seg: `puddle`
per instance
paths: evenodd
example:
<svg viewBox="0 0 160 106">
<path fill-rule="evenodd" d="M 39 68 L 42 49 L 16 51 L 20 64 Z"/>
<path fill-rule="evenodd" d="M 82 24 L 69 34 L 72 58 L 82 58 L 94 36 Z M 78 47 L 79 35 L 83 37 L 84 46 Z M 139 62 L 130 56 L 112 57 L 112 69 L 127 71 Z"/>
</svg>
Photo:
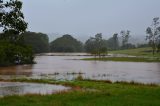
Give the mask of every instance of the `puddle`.
<svg viewBox="0 0 160 106">
<path fill-rule="evenodd" d="M 0 82 L 0 97 L 6 96 L 17 95 L 33 94 L 39 94 L 43 95 L 48 94 L 52 94 L 63 91 L 66 91 L 70 89 L 70 87 L 66 87 L 61 85 L 43 84 L 32 83 L 28 83 L 14 82 Z"/>
</svg>

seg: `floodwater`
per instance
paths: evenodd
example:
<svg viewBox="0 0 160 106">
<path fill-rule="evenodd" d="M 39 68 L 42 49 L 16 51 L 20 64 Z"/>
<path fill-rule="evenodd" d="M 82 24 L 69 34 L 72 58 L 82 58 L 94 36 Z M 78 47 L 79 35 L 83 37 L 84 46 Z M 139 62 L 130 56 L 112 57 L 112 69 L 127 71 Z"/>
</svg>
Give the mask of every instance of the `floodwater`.
<svg viewBox="0 0 160 106">
<path fill-rule="evenodd" d="M 60 85 L 42 84 L 31 83 L 27 83 L 13 82 L 0 82 L 0 97 L 11 95 L 17 95 L 32 94 L 42 94 L 40 95 L 51 94 L 56 93 L 62 91 L 66 91 L 70 89 L 69 87 L 65 87 Z"/>
<path fill-rule="evenodd" d="M 48 54 L 41 56 L 36 56 L 35 60 L 38 64 L 7 67 L 0 68 L 0 78 L 4 79 L 13 78 L 25 78 L 23 77 L 39 79 L 44 78 L 62 80 L 72 80 L 78 77 L 79 76 L 81 76 L 86 79 L 106 80 L 117 81 L 133 81 L 143 83 L 153 83 L 160 84 L 160 63 L 155 63 L 135 62 L 122 62 L 102 61 L 89 61 L 77 60 L 79 59 L 91 57 L 92 56 L 87 55 L 83 56 L 80 56 L 80 54 L 76 55 L 64 55 L 58 56 L 50 53 L 48 56 Z"/>
</svg>

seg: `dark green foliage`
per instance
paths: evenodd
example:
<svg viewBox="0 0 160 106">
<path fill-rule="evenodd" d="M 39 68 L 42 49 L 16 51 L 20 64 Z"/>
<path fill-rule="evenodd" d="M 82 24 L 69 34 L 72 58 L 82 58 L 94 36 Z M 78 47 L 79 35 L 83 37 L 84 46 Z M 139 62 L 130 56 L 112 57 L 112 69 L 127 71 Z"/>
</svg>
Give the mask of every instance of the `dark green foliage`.
<svg viewBox="0 0 160 106">
<path fill-rule="evenodd" d="M 0 66 L 5 66 L 19 64 L 29 64 L 33 63 L 34 56 L 33 55 L 32 49 L 30 47 L 23 45 L 19 45 L 4 41 L 0 41 L 0 58 L 1 56 L 0 61 Z"/>
<path fill-rule="evenodd" d="M 33 49 L 34 53 L 45 53 L 49 51 L 49 39 L 47 35 L 42 33 L 28 32 L 26 32 L 22 34 L 24 41 L 25 44 L 31 46 Z"/>
<path fill-rule="evenodd" d="M 83 50 L 83 44 L 79 41 L 74 38 L 70 35 L 66 34 L 68 35 L 63 35 L 63 36 L 55 40 L 50 43 L 50 48 L 51 52 L 82 52 Z"/>
<path fill-rule="evenodd" d="M 108 50 L 118 50 L 119 48 L 119 43 L 118 34 L 116 33 L 112 36 L 114 37 L 112 37 L 107 40 L 107 44 Z"/>
<path fill-rule="evenodd" d="M 102 34 L 100 33 L 98 34 L 96 34 L 94 38 L 92 37 L 86 41 L 85 46 L 86 53 L 87 52 L 93 54 L 96 56 L 97 54 L 98 56 L 105 55 L 107 52 L 107 47 L 106 40 L 102 39 Z"/>
<path fill-rule="evenodd" d="M 17 0 L 11 0 L 9 1 L 8 1 L 0 3 L 1 7 L 0 8 L 1 9 L 0 14 L 0 26 L 3 30 L 4 34 L 5 33 L 2 37 L 1 35 L 1 38 L 16 42 L 16 41 L 18 38 L 20 33 L 26 32 L 25 31 L 27 27 L 27 23 L 24 21 L 24 17 L 22 11 L 21 12 L 22 6 L 22 2 Z"/>
<path fill-rule="evenodd" d="M 0 66 L 5 66 L 19 64 L 28 64 L 33 63 L 33 58 L 34 60 L 32 49 L 29 47 L 25 45 L 24 46 L 23 40 L 21 34 L 22 33 L 24 33 L 27 27 L 27 23 L 24 21 L 24 17 L 22 11 L 21 13 L 22 6 L 22 2 L 17 0 L 12 0 L 3 2 L 3 0 L 1 0 L 0 5 L 0 27 L 3 31 L 0 35 Z"/>
</svg>

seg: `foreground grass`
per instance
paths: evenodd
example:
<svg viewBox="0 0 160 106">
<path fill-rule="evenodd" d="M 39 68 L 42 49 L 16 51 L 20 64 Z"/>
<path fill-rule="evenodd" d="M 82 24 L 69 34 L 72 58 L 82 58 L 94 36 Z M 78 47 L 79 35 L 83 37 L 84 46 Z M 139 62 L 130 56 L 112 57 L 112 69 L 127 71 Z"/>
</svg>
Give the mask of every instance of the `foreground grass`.
<svg viewBox="0 0 160 106">
<path fill-rule="evenodd" d="M 141 48 L 133 49 L 123 50 L 111 51 L 108 53 L 113 54 L 124 54 L 136 56 L 141 56 L 154 57 L 159 57 L 160 59 L 160 53 L 155 53 L 155 55 L 152 54 L 152 49 L 149 47 L 145 47 L 147 48 Z"/>
<path fill-rule="evenodd" d="M 160 58 L 149 58 L 135 57 L 106 57 L 102 58 L 86 58 L 81 60 L 92 60 L 105 61 L 116 61 L 129 62 L 160 62 Z"/>
<path fill-rule="evenodd" d="M 0 98 L 0 106 L 160 106 L 160 100 L 159 102 L 160 94 L 160 88 L 159 86 L 149 85 L 138 84 L 138 83 L 131 84 L 123 82 L 119 83 L 112 83 L 108 81 L 76 81 L 60 82 L 48 80 L 12 80 L 15 81 L 19 81 L 24 82 L 22 81 L 32 82 L 36 82 L 41 83 L 39 82 L 54 84 L 61 84 L 71 86 L 74 88 L 76 88 L 71 91 L 67 92 L 62 92 L 57 94 L 49 95 L 37 95 L 31 94 L 33 95 L 17 96 L 10 96 L 2 98 Z"/>
</svg>

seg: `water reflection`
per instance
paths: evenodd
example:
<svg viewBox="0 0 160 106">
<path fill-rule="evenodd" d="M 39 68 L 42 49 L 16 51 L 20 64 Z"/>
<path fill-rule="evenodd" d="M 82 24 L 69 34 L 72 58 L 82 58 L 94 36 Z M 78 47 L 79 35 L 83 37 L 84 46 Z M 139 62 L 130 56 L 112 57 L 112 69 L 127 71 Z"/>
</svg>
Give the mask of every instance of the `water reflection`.
<svg viewBox="0 0 160 106">
<path fill-rule="evenodd" d="M 31 76 L 32 74 L 32 70 L 31 70 L 33 67 L 33 65 L 20 65 L 18 66 L 4 67 L 0 67 L 0 75 L 22 75 Z"/>
<path fill-rule="evenodd" d="M 46 78 L 62 80 L 70 80 L 75 79 L 79 74 L 77 73 L 82 73 L 83 78 L 92 79 L 103 80 L 107 80 L 118 81 L 116 80 L 123 81 L 135 81 L 145 83 L 159 83 L 160 85 L 160 63 L 145 63 L 125 62 L 117 62 L 107 61 L 109 62 L 101 61 L 91 61 L 75 60 L 77 59 L 89 57 L 91 56 L 37 56 L 35 60 L 38 63 L 33 65 L 28 65 L 12 67 L 0 68 L 0 76 L 1 78 L 12 76 L 17 76 L 21 75 L 26 76 L 30 78 Z M 66 74 L 68 73 L 76 73 L 74 74 Z"/>
<path fill-rule="evenodd" d="M 57 92 L 69 90 L 70 89 L 69 87 L 65 87 L 60 85 L 56 85 L 44 84 L 26 83 L 14 82 L 0 82 L 0 96 L 3 97 L 1 96 L 13 95 L 17 95 L 32 94 L 43 94 L 41 95 L 48 94 L 52 94 Z"/>
</svg>

